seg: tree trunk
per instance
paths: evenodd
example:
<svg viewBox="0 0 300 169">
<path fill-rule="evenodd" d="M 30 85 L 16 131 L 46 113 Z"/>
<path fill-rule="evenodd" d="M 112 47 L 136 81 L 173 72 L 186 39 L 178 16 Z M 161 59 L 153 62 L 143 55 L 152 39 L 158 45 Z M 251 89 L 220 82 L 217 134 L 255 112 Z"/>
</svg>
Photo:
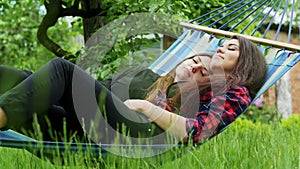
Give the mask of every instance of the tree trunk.
<svg viewBox="0 0 300 169">
<path fill-rule="evenodd" d="M 103 16 L 98 15 L 90 18 L 83 18 L 83 23 L 84 37 L 84 41 L 87 42 L 88 40 L 96 30 L 103 26 L 105 24 L 102 21 Z M 101 8 L 102 1 L 100 0 L 89 0 L 87 1 L 83 1 L 83 9 L 87 10 L 92 9 L 96 9 L 100 7 Z"/>
<path fill-rule="evenodd" d="M 290 72 L 287 72 L 276 84 L 275 88 L 276 92 L 276 104 L 279 115 L 281 117 L 286 119 L 291 116 L 292 112 L 292 102 L 291 91 Z"/>
</svg>

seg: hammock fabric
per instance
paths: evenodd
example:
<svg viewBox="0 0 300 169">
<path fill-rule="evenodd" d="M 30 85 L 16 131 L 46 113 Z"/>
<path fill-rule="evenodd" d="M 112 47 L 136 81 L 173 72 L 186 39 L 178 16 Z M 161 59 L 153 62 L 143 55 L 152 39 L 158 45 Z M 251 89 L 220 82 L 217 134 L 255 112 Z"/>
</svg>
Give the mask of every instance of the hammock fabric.
<svg viewBox="0 0 300 169">
<path fill-rule="evenodd" d="M 253 101 L 260 96 L 279 79 L 296 64 L 300 61 L 300 56 L 299 52 L 300 46 L 289 44 L 292 33 L 292 26 L 294 11 L 294 1 L 290 5 L 288 0 L 284 1 L 276 0 L 277 1 L 261 0 L 257 1 L 253 0 L 244 1 L 238 0 L 213 10 L 187 23 L 182 23 L 182 26 L 185 27 L 185 31 L 149 68 L 155 72 L 162 75 L 170 70 L 181 61 L 187 57 L 200 52 L 215 52 L 220 43 L 234 32 L 238 34 L 235 30 L 243 30 L 238 33 L 247 37 L 257 43 L 263 53 L 265 53 L 268 64 L 268 70 L 267 77 L 263 86 Z M 149 149 L 157 154 L 173 147 L 178 147 L 178 145 L 161 144 L 157 145 L 129 145 L 111 144 L 103 145 L 88 143 L 77 143 L 55 142 L 38 141 L 11 130 L 0 131 L 0 146 L 19 148 L 23 148 L 33 152 L 41 150 L 45 153 L 52 152 L 57 150 L 63 152 L 67 150 L 73 152 L 87 152 L 93 155 L 106 155 L 111 148 L 117 148 L 125 151 L 130 148 Z M 288 15 L 291 16 L 289 21 L 288 34 L 288 42 L 278 42 L 278 37 L 284 22 L 283 18 Z M 273 24 L 278 26 L 274 40 L 266 40 L 267 35 Z M 258 25 L 253 26 L 254 21 L 260 21 Z M 291 11 L 287 6 L 292 6 Z M 257 38 L 254 36 L 261 36 L 261 38 Z M 264 33 L 259 33 L 264 29 Z"/>
</svg>

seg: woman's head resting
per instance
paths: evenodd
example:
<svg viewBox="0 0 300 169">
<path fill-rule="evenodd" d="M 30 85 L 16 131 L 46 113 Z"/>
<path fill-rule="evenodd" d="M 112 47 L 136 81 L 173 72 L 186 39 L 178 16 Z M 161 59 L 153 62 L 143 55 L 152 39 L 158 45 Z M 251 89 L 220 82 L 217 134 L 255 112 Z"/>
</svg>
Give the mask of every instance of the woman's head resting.
<svg viewBox="0 0 300 169">
<path fill-rule="evenodd" d="M 209 74 L 211 61 L 211 57 L 207 55 L 202 55 L 199 54 L 195 55 L 186 59 L 182 62 L 176 67 L 175 72 L 174 82 L 183 81 L 197 80 L 205 76 L 208 76 Z"/>
<path fill-rule="evenodd" d="M 240 50 L 239 52 L 240 46 L 239 41 L 236 39 L 230 39 L 223 44 L 217 48 L 216 53 L 213 55 L 210 67 L 213 73 L 222 73 L 227 76 L 228 75 L 230 75 L 233 70 L 236 66 L 237 65 L 240 54 Z M 221 71 L 216 71 L 218 70 L 223 70 Z"/>
<path fill-rule="evenodd" d="M 175 72 L 175 81 L 187 81 L 194 80 L 202 82 L 203 77 L 212 75 L 216 77 L 220 77 L 221 76 L 226 78 L 226 86 L 241 85 L 247 87 L 250 93 L 253 98 L 261 87 L 265 79 L 267 68 L 265 58 L 263 54 L 260 50 L 258 46 L 249 40 L 241 36 L 235 35 L 230 39 L 226 41 L 221 45 L 217 49 L 213 56 L 205 54 L 198 54 L 191 57 L 185 60 L 176 67 Z"/>
<path fill-rule="evenodd" d="M 254 97 L 258 91 L 261 87 L 265 79 L 267 68 L 266 60 L 263 54 L 260 50 L 258 46 L 249 40 L 241 36 L 235 35 L 218 48 L 212 60 L 211 67 L 213 73 L 218 64 L 222 66 L 228 82 L 227 81 L 228 85 L 241 85 L 247 87 L 250 93 L 251 97 Z M 219 63 L 215 62 L 219 59 Z"/>
</svg>

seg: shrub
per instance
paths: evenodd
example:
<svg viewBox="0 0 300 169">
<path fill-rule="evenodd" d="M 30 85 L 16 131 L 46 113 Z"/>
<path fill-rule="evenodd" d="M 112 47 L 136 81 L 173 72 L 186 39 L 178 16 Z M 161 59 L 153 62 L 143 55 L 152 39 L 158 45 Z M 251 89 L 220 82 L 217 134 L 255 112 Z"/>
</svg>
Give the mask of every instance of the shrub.
<svg viewBox="0 0 300 169">
<path fill-rule="evenodd" d="M 257 122 L 264 123 L 272 123 L 277 121 L 281 118 L 278 115 L 278 113 L 275 107 L 267 106 L 265 106 L 261 108 L 259 108 L 253 105 L 251 105 L 241 116 L 241 118 L 249 120 L 255 123 Z"/>
<path fill-rule="evenodd" d="M 297 128 L 299 132 L 300 128 L 300 114 L 293 114 L 292 116 L 287 119 L 281 119 L 281 121 L 280 121 L 282 125 L 282 127 L 288 130 L 297 130 Z"/>
</svg>

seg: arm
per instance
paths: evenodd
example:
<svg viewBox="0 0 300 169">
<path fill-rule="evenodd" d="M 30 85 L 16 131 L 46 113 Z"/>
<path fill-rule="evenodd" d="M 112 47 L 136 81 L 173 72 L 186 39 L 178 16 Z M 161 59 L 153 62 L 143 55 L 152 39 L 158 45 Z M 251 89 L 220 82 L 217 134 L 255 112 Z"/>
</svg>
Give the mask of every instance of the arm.
<svg viewBox="0 0 300 169">
<path fill-rule="evenodd" d="M 251 101 L 248 90 L 244 87 L 236 87 L 232 88 L 227 91 L 226 96 L 217 96 L 213 98 L 209 102 L 209 106 L 206 108 L 207 105 L 201 107 L 200 111 L 197 114 L 197 118 L 186 118 L 163 109 L 147 101 L 143 100 L 128 100 L 124 102 L 129 108 L 142 113 L 146 115 L 150 120 L 154 122 L 163 129 L 173 134 L 179 139 L 183 139 L 187 141 L 186 139 L 189 134 L 193 140 L 193 142 L 197 144 L 218 134 L 227 126 L 233 122 L 238 116 L 244 112 L 246 108 L 250 105 Z"/>
<path fill-rule="evenodd" d="M 131 109 L 142 113 L 148 117 L 150 121 L 154 122 L 160 127 L 164 130 L 169 132 L 170 134 L 175 135 L 175 137 L 181 140 L 187 136 L 186 127 L 185 128 L 186 122 L 186 118 L 163 109 L 147 101 L 143 100 L 132 99 L 130 100 L 126 100 L 124 103 Z"/>
<path fill-rule="evenodd" d="M 227 92 L 225 96 L 217 96 L 213 97 L 209 103 L 201 107 L 202 109 L 197 113 L 197 119 L 190 118 L 192 119 L 187 119 L 187 131 L 192 138 L 195 143 L 200 143 L 218 134 L 230 124 L 239 116 L 243 113 L 250 104 L 251 103 L 251 99 L 248 91 L 245 87 L 241 86 L 237 86 L 230 88 Z M 203 107 L 208 107 L 204 109 Z"/>
</svg>

